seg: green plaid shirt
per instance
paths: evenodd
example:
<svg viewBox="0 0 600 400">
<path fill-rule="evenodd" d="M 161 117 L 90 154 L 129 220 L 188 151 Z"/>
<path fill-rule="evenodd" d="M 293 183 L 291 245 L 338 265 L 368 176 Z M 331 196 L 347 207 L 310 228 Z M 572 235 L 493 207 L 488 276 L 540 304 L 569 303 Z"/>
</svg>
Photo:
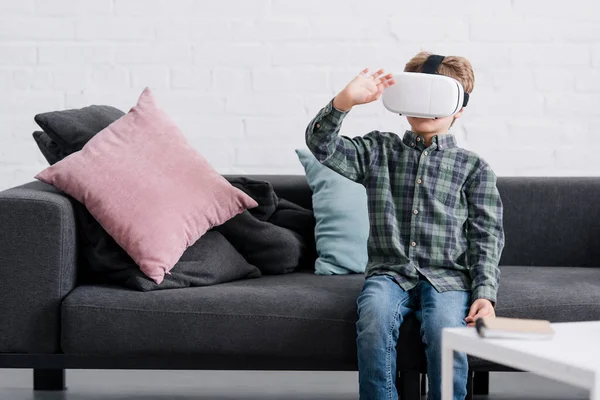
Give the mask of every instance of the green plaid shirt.
<svg viewBox="0 0 600 400">
<path fill-rule="evenodd" d="M 402 138 L 392 133 L 373 131 L 362 137 L 350 138 L 338 135 L 343 120 L 347 113 L 335 109 L 331 101 L 309 125 L 306 134 L 306 144 L 320 162 L 340 174 L 365 186 L 367 191 L 370 226 L 368 245 L 369 260 L 366 275 L 386 274 L 394 276 L 404 290 L 411 290 L 422 275 L 440 292 L 452 290 L 472 291 L 472 301 L 483 297 L 495 303 L 500 272 L 498 266 L 504 242 L 502 201 L 496 186 L 496 176 L 488 164 L 474 153 L 458 147 L 454 136 L 450 134 L 434 136 L 430 146 L 425 147 L 424 138 L 410 131 L 406 132 Z"/>
</svg>

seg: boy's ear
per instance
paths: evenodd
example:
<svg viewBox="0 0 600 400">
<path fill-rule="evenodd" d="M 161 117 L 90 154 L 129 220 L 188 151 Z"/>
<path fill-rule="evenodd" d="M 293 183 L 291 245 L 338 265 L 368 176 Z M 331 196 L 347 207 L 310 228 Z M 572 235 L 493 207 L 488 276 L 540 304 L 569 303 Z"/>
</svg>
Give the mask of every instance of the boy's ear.
<svg viewBox="0 0 600 400">
<path fill-rule="evenodd" d="M 450 125 L 450 129 L 453 126 L 457 119 L 461 117 L 464 110 L 464 106 L 461 110 L 452 117 L 453 118 L 451 123 Z"/>
</svg>

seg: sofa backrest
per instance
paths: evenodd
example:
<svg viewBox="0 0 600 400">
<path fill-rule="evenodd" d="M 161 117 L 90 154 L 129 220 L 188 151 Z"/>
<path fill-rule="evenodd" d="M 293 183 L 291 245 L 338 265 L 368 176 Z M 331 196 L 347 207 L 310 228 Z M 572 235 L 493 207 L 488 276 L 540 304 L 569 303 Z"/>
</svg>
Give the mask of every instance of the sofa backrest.
<svg viewBox="0 0 600 400">
<path fill-rule="evenodd" d="M 504 206 L 504 224 L 506 243 L 500 265 L 541 266 L 577 266 L 600 267 L 600 177 L 498 177 L 498 186 Z M 294 202 L 307 208 L 311 208 L 311 192 L 304 175 L 254 175 L 248 177 L 271 182 L 278 196 Z"/>
<path fill-rule="evenodd" d="M 504 225 L 506 237 L 506 245 L 500 265 L 549 266 L 575 266 L 600 267 L 600 177 L 498 177 L 498 186 L 504 206 Z"/>
</svg>

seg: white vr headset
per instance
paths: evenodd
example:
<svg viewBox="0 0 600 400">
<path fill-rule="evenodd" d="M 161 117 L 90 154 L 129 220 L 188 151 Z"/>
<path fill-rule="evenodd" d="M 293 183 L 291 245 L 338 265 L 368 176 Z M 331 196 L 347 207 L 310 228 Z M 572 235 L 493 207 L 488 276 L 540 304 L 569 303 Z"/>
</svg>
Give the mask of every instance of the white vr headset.
<svg viewBox="0 0 600 400">
<path fill-rule="evenodd" d="M 418 73 L 408 72 L 397 73 L 393 75 L 396 83 L 385 89 L 382 95 L 382 102 L 387 110 L 405 116 L 435 119 L 454 115 L 467 105 L 469 98 L 469 94 L 464 92 L 462 84 L 455 79 L 447 76 L 437 74 L 437 69 L 445 57 L 438 55 L 430 55 L 423 66 L 422 72 Z"/>
</svg>

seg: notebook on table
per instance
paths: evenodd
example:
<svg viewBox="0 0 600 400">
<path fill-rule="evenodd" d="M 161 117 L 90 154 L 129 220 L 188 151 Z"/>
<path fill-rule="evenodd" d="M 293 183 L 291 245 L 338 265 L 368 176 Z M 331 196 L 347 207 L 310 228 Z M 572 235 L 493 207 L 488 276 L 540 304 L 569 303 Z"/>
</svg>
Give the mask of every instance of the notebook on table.
<svg viewBox="0 0 600 400">
<path fill-rule="evenodd" d="M 551 339 L 554 335 L 554 331 L 549 321 L 543 320 L 519 319 L 494 317 L 492 318 L 481 318 L 476 321 L 476 329 L 479 335 L 484 338 L 526 339 Z"/>
</svg>

